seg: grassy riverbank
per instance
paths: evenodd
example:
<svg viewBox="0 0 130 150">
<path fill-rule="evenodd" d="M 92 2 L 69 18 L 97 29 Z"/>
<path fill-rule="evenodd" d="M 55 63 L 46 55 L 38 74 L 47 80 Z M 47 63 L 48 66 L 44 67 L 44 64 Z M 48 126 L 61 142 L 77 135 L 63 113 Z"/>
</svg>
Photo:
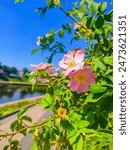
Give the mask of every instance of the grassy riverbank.
<svg viewBox="0 0 130 150">
<path fill-rule="evenodd" d="M 27 78 L 23 77 L 18 77 L 6 76 L 0 75 L 0 81 L 6 81 L 11 82 L 9 81 L 16 82 L 27 82 Z"/>
<path fill-rule="evenodd" d="M 32 84 L 28 82 L 23 80 L 24 81 L 10 81 L 12 80 L 8 81 L 0 80 L 0 84 L 13 85 L 28 85 L 32 86 Z M 48 84 L 44 83 L 40 83 L 40 82 L 36 84 L 39 86 L 44 86 L 44 87 Z"/>
<path fill-rule="evenodd" d="M 0 118 L 4 116 L 19 110 L 23 108 L 27 107 L 33 104 L 36 104 L 37 101 L 42 98 L 42 96 L 38 96 L 38 97 L 27 99 L 18 101 L 5 104 L 0 104 Z"/>
</svg>

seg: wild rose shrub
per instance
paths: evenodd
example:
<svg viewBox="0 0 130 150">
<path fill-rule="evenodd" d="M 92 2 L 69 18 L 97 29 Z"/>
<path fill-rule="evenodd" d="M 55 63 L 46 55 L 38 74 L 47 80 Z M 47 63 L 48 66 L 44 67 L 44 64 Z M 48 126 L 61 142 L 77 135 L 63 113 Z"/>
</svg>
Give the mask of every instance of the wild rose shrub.
<svg viewBox="0 0 130 150">
<path fill-rule="evenodd" d="M 32 150 L 52 150 L 50 149 L 64 150 L 112 150 L 112 133 L 113 127 L 112 123 L 113 85 L 113 76 L 112 78 L 113 70 L 112 55 L 113 51 L 112 38 L 112 10 L 107 10 L 107 3 L 102 1 L 98 3 L 88 0 L 82 0 L 79 2 L 74 3 L 73 8 L 68 12 L 65 11 L 59 0 L 47 0 L 47 6 L 44 8 L 38 8 L 37 11 L 42 11 L 42 15 L 50 9 L 57 7 L 64 13 L 73 20 L 72 22 L 62 25 L 61 29 L 57 31 L 51 30 L 45 35 L 38 38 L 37 44 L 39 47 L 33 50 L 32 55 L 39 50 L 41 50 L 45 53 L 48 49 L 51 55 L 48 59 L 48 63 L 51 63 L 54 55 L 58 53 L 66 53 L 60 61 L 59 66 L 60 70 L 57 71 L 52 64 L 44 64 L 32 65 L 33 70 L 29 80 L 33 85 L 35 90 L 35 85 L 37 81 L 43 83 L 46 88 L 46 93 L 43 99 L 38 102 L 43 108 L 51 113 L 50 117 L 47 119 L 43 119 L 43 122 L 33 124 L 29 126 L 25 121 L 31 122 L 32 120 L 29 116 L 25 116 L 24 113 L 26 109 L 20 111 L 18 115 L 18 119 L 13 122 L 11 126 L 13 133 L 4 135 L 4 137 L 9 137 L 9 141 L 10 145 L 6 145 L 5 149 L 20 149 L 20 144 L 18 140 L 13 140 L 13 136 L 18 132 L 24 135 L 27 133 L 33 134 L 33 141 Z M 68 52 L 65 48 L 63 43 L 57 41 L 57 32 L 60 38 L 63 38 L 65 33 L 72 34 L 71 42 L 83 39 L 87 43 L 85 48 L 76 48 Z"/>
</svg>

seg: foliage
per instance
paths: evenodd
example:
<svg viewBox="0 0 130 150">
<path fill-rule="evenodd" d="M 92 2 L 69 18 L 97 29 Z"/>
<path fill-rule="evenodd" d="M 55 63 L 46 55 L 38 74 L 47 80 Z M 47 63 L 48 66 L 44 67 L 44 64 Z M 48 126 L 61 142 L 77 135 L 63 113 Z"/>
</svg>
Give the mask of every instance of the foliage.
<svg viewBox="0 0 130 150">
<path fill-rule="evenodd" d="M 46 110 L 50 110 L 53 112 L 48 119 L 44 119 L 41 123 L 36 123 L 29 126 L 25 123 L 25 120 L 31 122 L 31 117 L 23 115 L 26 110 L 19 111 L 18 118 L 11 124 L 12 133 L 5 136 L 7 137 L 11 137 L 10 143 L 13 142 L 13 136 L 19 132 L 24 135 L 25 135 L 29 132 L 33 134 L 33 138 L 34 144 L 32 145 L 32 149 L 37 150 L 49 150 L 52 148 L 63 150 L 81 150 L 85 149 L 94 150 L 112 150 L 112 117 L 113 91 L 112 84 L 113 80 L 112 76 L 113 70 L 112 54 L 113 50 L 112 39 L 112 10 L 107 11 L 107 3 L 102 1 L 98 3 L 91 0 L 82 0 L 79 2 L 75 2 L 73 8 L 67 13 L 61 5 L 61 1 L 57 0 L 47 0 L 47 5 L 43 8 L 39 8 L 36 10 L 41 12 L 44 16 L 47 10 L 57 7 L 64 13 L 74 21 L 74 23 L 63 24 L 58 31 L 51 30 L 42 37 L 38 37 L 37 45 L 39 45 L 38 49 L 33 50 L 33 53 L 37 52 L 40 48 L 43 52 L 48 49 L 50 53 L 49 64 L 52 60 L 53 56 L 57 53 L 66 53 L 63 43 L 56 40 L 57 36 L 56 37 L 57 32 L 60 38 L 64 38 L 65 32 L 72 34 L 72 40 L 69 42 L 77 41 L 82 38 L 87 42 L 87 47 L 84 48 L 85 54 L 85 58 L 82 62 L 81 56 L 83 59 L 84 53 L 82 50 L 82 56 L 79 48 L 67 53 L 59 64 L 62 71 L 57 74 L 52 73 L 51 65 L 40 64 L 36 66 L 33 66 L 33 72 L 31 73 L 29 81 L 36 85 L 37 79 L 48 83 L 46 93 L 43 99 L 37 103 Z M 87 67 L 89 74 L 85 73 L 85 77 L 83 73 L 84 69 L 83 67 Z M 77 90 L 82 84 L 87 84 L 83 89 Z M 65 75 L 66 67 L 68 64 L 69 73 Z M 16 142 L 16 147 L 18 147 L 20 143 Z M 87 75 L 94 76 L 90 79 Z M 75 59 L 78 55 L 80 59 Z M 96 73 L 96 81 L 95 79 L 95 75 Z"/>
</svg>

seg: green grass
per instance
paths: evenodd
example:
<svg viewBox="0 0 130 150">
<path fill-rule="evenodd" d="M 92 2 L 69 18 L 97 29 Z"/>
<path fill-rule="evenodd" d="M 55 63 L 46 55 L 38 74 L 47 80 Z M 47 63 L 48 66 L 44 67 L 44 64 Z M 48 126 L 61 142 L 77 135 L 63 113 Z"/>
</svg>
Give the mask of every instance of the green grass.
<svg viewBox="0 0 130 150">
<path fill-rule="evenodd" d="M 36 103 L 37 99 L 32 99 L 34 100 L 25 100 L 10 104 L 4 105 L 5 106 L 0 106 L 0 117 L 2 117 L 15 111 L 21 109 L 30 105 Z"/>
<path fill-rule="evenodd" d="M 16 77 L 4 76 L 0 75 L 0 80 L 5 81 L 19 82 L 27 82 L 27 78 L 23 77 Z"/>
</svg>

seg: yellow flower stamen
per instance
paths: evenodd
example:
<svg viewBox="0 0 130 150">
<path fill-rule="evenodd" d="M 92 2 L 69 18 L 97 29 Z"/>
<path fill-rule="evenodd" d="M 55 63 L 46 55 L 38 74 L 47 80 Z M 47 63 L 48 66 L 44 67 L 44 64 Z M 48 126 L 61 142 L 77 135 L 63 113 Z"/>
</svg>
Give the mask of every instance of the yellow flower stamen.
<svg viewBox="0 0 130 150">
<path fill-rule="evenodd" d="M 86 74 L 83 73 L 85 72 L 81 72 L 77 73 L 75 77 L 74 77 L 77 83 L 81 84 L 85 83 L 88 77 L 87 78 Z"/>
<path fill-rule="evenodd" d="M 77 64 L 73 61 L 70 61 L 68 64 L 69 67 L 73 67 Z"/>
</svg>

